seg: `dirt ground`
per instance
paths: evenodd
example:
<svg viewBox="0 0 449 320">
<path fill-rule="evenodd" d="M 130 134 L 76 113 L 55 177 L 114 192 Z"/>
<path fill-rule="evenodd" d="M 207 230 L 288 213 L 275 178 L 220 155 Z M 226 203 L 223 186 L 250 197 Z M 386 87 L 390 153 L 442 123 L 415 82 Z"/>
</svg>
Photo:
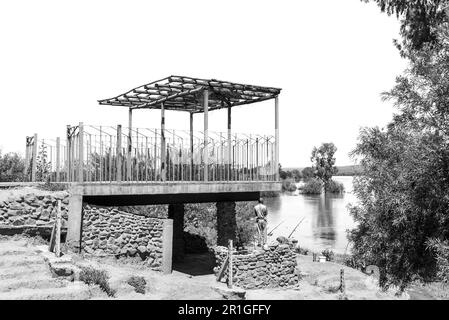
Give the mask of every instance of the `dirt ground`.
<svg viewBox="0 0 449 320">
<path fill-rule="evenodd" d="M 186 261 L 182 266 L 178 266 L 171 275 L 164 275 L 158 272 L 150 270 L 141 263 L 124 263 L 114 258 L 89 259 L 76 255 L 61 257 L 78 266 L 92 266 L 98 269 L 106 270 L 109 276 L 109 286 L 117 291 L 114 298 L 108 296 L 97 286 L 93 285 L 89 286 L 79 281 L 71 281 L 58 278 L 53 278 L 45 258 L 53 255 L 47 251 L 48 245 L 33 238 L 25 238 L 21 236 L 0 238 L 0 299 L 201 299 L 224 299 L 223 295 L 215 288 L 226 288 L 226 284 L 216 282 L 215 277 L 208 266 L 207 257 L 199 255 L 188 256 Z M 348 299 L 409 299 L 407 294 L 397 297 L 391 292 L 381 292 L 376 284 L 376 280 L 356 270 L 329 262 L 324 263 L 312 262 L 312 257 L 300 255 L 297 260 L 302 274 L 302 279 L 297 288 L 261 289 L 246 291 L 246 298 L 250 300 L 257 299 L 292 300 L 315 299 L 338 299 L 342 297 L 338 290 L 340 282 L 340 269 L 345 268 L 346 288 L 346 295 Z M 126 281 L 132 276 L 142 276 L 146 281 L 146 294 L 137 293 Z M 200 273 L 191 266 L 203 263 Z"/>
</svg>

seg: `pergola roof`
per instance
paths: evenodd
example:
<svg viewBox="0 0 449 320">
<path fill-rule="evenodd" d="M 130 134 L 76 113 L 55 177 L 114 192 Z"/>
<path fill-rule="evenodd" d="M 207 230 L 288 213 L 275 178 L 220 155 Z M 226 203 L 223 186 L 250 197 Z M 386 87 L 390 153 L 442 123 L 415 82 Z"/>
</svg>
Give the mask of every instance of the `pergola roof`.
<svg viewBox="0 0 449 320">
<path fill-rule="evenodd" d="M 227 81 L 222 81 L 214 79 L 202 79 L 180 76 L 170 76 L 163 79 L 149 83 L 131 90 L 125 93 L 110 99 L 99 100 L 100 105 L 109 105 L 122 106 L 134 109 L 148 108 L 151 109 L 160 109 L 162 101 L 164 104 L 164 109 L 171 110 L 194 112 L 203 112 L 202 99 L 204 90 L 208 90 L 209 94 L 209 110 L 213 110 L 223 108 L 253 103 L 275 98 L 282 90 L 278 88 L 266 87 L 234 83 Z"/>
</svg>

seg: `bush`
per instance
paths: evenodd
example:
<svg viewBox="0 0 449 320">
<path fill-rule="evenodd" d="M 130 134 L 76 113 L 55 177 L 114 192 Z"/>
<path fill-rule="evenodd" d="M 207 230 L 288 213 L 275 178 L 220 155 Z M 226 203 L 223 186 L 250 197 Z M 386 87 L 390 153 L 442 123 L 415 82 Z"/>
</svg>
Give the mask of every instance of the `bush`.
<svg viewBox="0 0 449 320">
<path fill-rule="evenodd" d="M 339 194 L 344 193 L 344 186 L 343 184 L 333 180 L 330 180 L 326 187 L 326 192 L 332 193 L 336 193 Z"/>
<path fill-rule="evenodd" d="M 436 255 L 437 265 L 437 276 L 442 282 L 449 283 L 449 241 L 431 240 L 428 247 L 434 251 Z"/>
<path fill-rule="evenodd" d="M 322 184 L 320 180 L 315 178 L 311 178 L 313 179 L 309 179 L 304 185 L 302 189 L 302 193 L 307 194 L 321 194 L 322 190 Z"/>
<path fill-rule="evenodd" d="M 278 197 L 280 196 L 280 192 L 276 191 L 262 191 L 260 194 L 261 197 L 264 198 Z"/>
<path fill-rule="evenodd" d="M 296 191 L 297 188 L 295 183 L 294 179 L 290 178 L 288 178 L 282 181 L 282 191 L 287 191 L 292 192 Z"/>
<path fill-rule="evenodd" d="M 17 153 L 7 153 L 2 156 L 0 150 L 0 182 L 19 182 L 24 181 L 24 177 L 25 163 L 24 159 Z"/>
<path fill-rule="evenodd" d="M 130 286 L 134 287 L 135 291 L 135 292 L 143 294 L 145 294 L 146 281 L 143 277 L 139 276 L 133 276 L 129 278 L 127 282 Z"/>
<path fill-rule="evenodd" d="M 104 270 L 98 270 L 91 267 L 83 267 L 81 272 L 80 273 L 80 281 L 81 281 L 89 285 L 97 285 L 109 296 L 114 297 L 116 292 L 116 290 L 112 289 L 109 285 L 107 272 Z"/>
<path fill-rule="evenodd" d="M 205 238 L 206 243 L 209 248 L 215 246 L 217 241 L 216 220 L 216 209 L 215 204 L 209 203 L 191 203 L 185 205 L 184 225 L 185 225 L 184 231 L 189 233 L 198 235 Z"/>
<path fill-rule="evenodd" d="M 257 233 L 257 229 L 255 224 L 254 215 L 254 207 L 255 203 L 251 202 L 236 202 L 236 214 L 237 232 L 236 239 L 237 237 L 236 246 L 238 247 L 242 247 L 246 245 L 252 244 L 254 240 Z"/>
<path fill-rule="evenodd" d="M 184 223 L 185 227 L 184 231 L 189 233 L 198 235 L 204 238 L 208 247 L 210 248 L 216 245 L 217 239 L 217 222 L 216 205 L 213 203 L 192 203 L 185 205 L 185 216 Z M 243 246 L 250 244 L 254 241 L 254 237 L 257 231 L 253 217 L 254 217 L 254 202 L 236 202 L 236 221 L 237 225 L 236 236 L 237 240 L 235 244 L 236 247 Z"/>
<path fill-rule="evenodd" d="M 334 259 L 334 252 L 331 250 L 327 249 L 323 251 L 322 252 L 321 254 L 326 257 L 326 261 L 333 261 Z"/>
<path fill-rule="evenodd" d="M 42 190 L 49 191 L 64 191 L 68 189 L 68 187 L 66 184 L 62 183 L 55 183 L 48 181 L 44 184 L 38 185 L 37 188 Z"/>
</svg>

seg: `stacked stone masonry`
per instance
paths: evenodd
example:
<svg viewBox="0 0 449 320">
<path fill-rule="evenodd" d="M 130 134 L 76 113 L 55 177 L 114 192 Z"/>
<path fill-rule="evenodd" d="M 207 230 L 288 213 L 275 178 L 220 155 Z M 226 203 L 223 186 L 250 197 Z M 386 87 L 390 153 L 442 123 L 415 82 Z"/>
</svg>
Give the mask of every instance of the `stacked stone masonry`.
<svg viewBox="0 0 449 320">
<path fill-rule="evenodd" d="M 163 245 L 163 229 L 164 219 L 152 218 L 141 215 L 132 214 L 113 208 L 94 207 L 85 205 L 83 212 L 82 250 L 87 253 L 99 256 L 108 255 L 112 255 L 118 258 L 123 257 L 141 257 L 151 269 L 160 271 L 162 267 Z"/>
<path fill-rule="evenodd" d="M 233 283 L 238 286 L 245 289 L 284 287 L 289 287 L 297 285 L 299 278 L 299 274 L 296 267 L 297 265 L 296 255 L 288 245 L 273 244 L 266 250 L 261 249 L 245 254 L 237 252 L 233 252 Z M 228 254 L 228 249 L 225 247 L 218 246 L 214 248 L 216 263 L 214 270 L 215 274 L 217 275 Z M 228 273 L 226 270 L 224 278 L 227 282 Z"/>
<path fill-rule="evenodd" d="M 6 227 L 9 226 L 21 227 L 19 226 L 35 227 L 51 225 L 54 221 L 56 216 L 56 210 L 57 201 L 61 199 L 61 209 L 63 221 L 63 225 L 65 225 L 68 217 L 68 210 L 69 196 L 68 192 L 62 191 L 58 192 L 53 192 L 34 194 L 35 193 L 19 194 L 0 201 L 0 226 Z"/>
</svg>

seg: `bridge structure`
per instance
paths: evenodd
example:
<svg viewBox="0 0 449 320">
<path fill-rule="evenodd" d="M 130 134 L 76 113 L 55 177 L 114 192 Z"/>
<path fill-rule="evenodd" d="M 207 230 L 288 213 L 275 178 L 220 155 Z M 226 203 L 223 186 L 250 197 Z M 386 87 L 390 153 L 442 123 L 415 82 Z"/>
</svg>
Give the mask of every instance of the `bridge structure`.
<svg viewBox="0 0 449 320">
<path fill-rule="evenodd" d="M 133 205 L 168 204 L 175 228 L 182 231 L 184 210 L 181 204 L 195 202 L 217 202 L 217 214 L 235 226 L 235 201 L 249 201 L 258 199 L 261 192 L 280 191 L 279 172 L 279 88 L 250 85 L 212 79 L 202 79 L 180 76 L 171 76 L 137 87 L 115 97 L 98 101 L 100 105 L 123 107 L 128 108 L 128 123 L 126 127 L 89 125 L 82 123 L 67 125 L 65 142 L 60 139 L 39 139 L 37 134 L 26 138 L 26 175 L 29 181 L 48 181 L 69 184 L 71 194 L 69 203 L 68 242 L 76 249 L 81 248 L 82 218 L 83 203 L 114 206 Z M 274 99 L 274 135 L 239 134 L 232 131 L 232 107 L 260 102 Z M 141 109 L 160 109 L 160 128 L 139 128 L 133 126 L 133 115 Z M 190 130 L 172 130 L 166 128 L 166 110 L 188 112 L 190 117 Z M 217 132 L 209 130 L 208 113 L 219 109 L 227 109 L 227 132 Z M 194 114 L 203 113 L 204 122 L 201 130 L 194 130 L 193 124 Z M 222 234 L 218 233 L 219 243 L 235 238 L 235 234 Z M 175 229 L 173 241 L 177 238 Z M 221 204 L 234 203 L 230 206 Z"/>
</svg>

